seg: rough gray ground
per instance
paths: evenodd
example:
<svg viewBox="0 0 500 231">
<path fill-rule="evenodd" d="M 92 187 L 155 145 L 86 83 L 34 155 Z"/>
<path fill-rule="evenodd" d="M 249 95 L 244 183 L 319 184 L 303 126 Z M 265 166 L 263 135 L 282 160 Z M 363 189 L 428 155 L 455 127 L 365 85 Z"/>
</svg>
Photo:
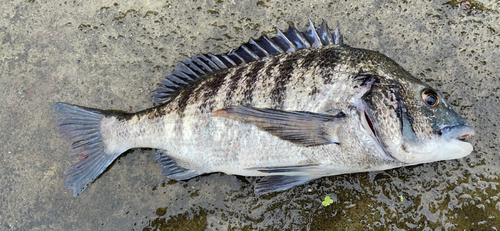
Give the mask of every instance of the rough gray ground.
<svg viewBox="0 0 500 231">
<path fill-rule="evenodd" d="M 0 2 L 0 148 L 0 230 L 157 230 L 226 230 L 285 229 L 326 230 L 374 230 L 427 229 L 454 230 L 473 229 L 496 230 L 500 228 L 500 179 L 497 128 L 500 123 L 499 89 L 500 43 L 500 2 L 491 0 L 480 0 L 471 3 L 456 1 L 403 1 L 326 2 L 302 0 L 284 3 L 277 1 L 205 1 L 199 0 L 176 2 L 151 0 L 145 1 L 124 0 L 117 3 L 107 0 L 75 1 L 13 0 Z M 124 155 L 79 197 L 73 199 L 71 191 L 64 190 L 63 172 L 69 165 L 69 146 L 58 133 L 51 119 L 51 103 L 61 101 L 98 108 L 136 111 L 154 106 L 149 95 L 158 80 L 172 70 L 177 61 L 198 53 L 218 53 L 225 52 L 264 32 L 273 34 L 273 25 L 285 29 L 292 20 L 300 29 L 307 26 L 306 15 L 318 23 L 323 17 L 333 26 L 339 21 L 347 45 L 380 51 L 392 58 L 412 73 L 445 93 L 455 109 L 475 127 L 477 135 L 471 140 L 476 150 L 467 158 L 381 172 L 355 174 L 323 178 L 287 191 L 259 197 L 254 197 L 252 184 L 258 179 L 215 174 L 200 177 L 184 182 L 166 182 L 151 150 L 136 150 Z M 320 204 L 328 194 L 335 202 L 326 208 Z"/>
</svg>

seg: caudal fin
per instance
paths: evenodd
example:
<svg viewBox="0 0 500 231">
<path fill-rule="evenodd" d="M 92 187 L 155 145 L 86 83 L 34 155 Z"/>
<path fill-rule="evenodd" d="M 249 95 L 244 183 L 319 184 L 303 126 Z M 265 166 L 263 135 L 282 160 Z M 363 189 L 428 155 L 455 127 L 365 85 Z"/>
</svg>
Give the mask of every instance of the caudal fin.
<svg viewBox="0 0 500 231">
<path fill-rule="evenodd" d="M 53 106 L 55 112 L 54 121 L 62 136 L 73 146 L 71 151 L 76 160 L 68 170 L 65 175 L 65 181 L 66 189 L 73 189 L 75 198 L 81 193 L 122 153 L 105 153 L 103 139 L 100 131 L 102 118 L 103 120 L 108 112 L 93 109 L 85 108 L 74 105 L 63 103 L 55 103 Z"/>
</svg>

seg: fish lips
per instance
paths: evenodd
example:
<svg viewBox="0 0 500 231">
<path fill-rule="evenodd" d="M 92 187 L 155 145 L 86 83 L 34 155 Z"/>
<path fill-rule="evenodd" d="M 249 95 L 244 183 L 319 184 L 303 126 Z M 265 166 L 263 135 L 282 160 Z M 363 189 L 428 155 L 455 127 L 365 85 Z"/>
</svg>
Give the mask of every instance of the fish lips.
<svg viewBox="0 0 500 231">
<path fill-rule="evenodd" d="M 459 146 L 468 151 L 472 152 L 473 148 L 468 142 L 465 142 L 465 139 L 473 137 L 475 134 L 473 127 L 467 124 L 464 125 L 448 126 L 441 129 L 439 133 L 440 133 L 443 138 L 447 141 L 457 140 L 464 144 Z"/>
</svg>

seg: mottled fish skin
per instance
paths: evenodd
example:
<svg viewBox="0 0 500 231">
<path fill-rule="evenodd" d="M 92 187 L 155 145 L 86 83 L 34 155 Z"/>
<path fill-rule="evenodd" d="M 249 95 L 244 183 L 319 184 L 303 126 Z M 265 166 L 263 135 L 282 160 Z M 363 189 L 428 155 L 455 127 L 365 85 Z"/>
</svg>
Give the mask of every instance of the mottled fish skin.
<svg viewBox="0 0 500 231">
<path fill-rule="evenodd" d="M 332 36 L 324 32 L 329 30 L 325 23 L 315 29 L 311 22 L 307 31 L 299 32 L 293 27 L 270 39 L 264 36 L 257 40 L 253 40 L 227 55 L 199 55 L 180 63 L 172 75 L 163 80 L 164 87 L 159 88 L 155 100 L 163 104 L 153 108 L 130 114 L 116 114 L 59 103 L 54 106 L 58 116 L 55 121 L 61 132 L 73 145 L 73 151 L 80 160 L 70 169 L 66 180 L 67 188 L 75 189 L 74 196 L 82 192 L 117 156 L 131 148 L 159 148 L 156 158 L 163 168 L 163 174 L 172 179 L 183 180 L 205 173 L 215 172 L 251 176 L 268 176 L 256 185 L 256 194 L 283 190 L 319 177 L 348 173 L 381 170 L 439 160 L 459 158 L 469 154 L 473 146 L 459 140 L 473 135 L 474 131 L 460 116 L 453 111 L 439 93 L 413 76 L 389 58 L 377 52 L 349 47 L 342 44 L 342 36 L 337 30 Z M 95 168 L 88 174 L 87 168 Z M 251 44 L 265 44 L 260 47 Z"/>
<path fill-rule="evenodd" d="M 365 64 L 374 59 L 371 55 L 380 56 L 379 53 L 335 46 L 300 51 L 260 61 L 218 73 L 181 94 L 169 103 L 152 109 L 118 118 L 110 117 L 114 122 L 109 124 L 109 128 L 101 129 L 112 132 L 107 140 L 122 140 L 122 144 L 109 144 L 109 146 L 151 147 L 165 150 L 177 160 L 181 166 L 191 169 L 200 169 L 199 172 L 223 171 L 232 174 L 237 174 L 247 168 L 262 166 L 295 165 L 301 162 L 308 163 L 329 163 L 326 157 L 339 158 L 323 148 L 306 151 L 315 153 L 311 158 L 301 154 L 308 148 L 290 146 L 288 142 L 276 138 L 245 124 L 213 116 L 213 111 L 232 105 L 242 105 L 260 108 L 270 108 L 291 111 L 307 111 L 321 113 L 338 110 L 348 112 L 348 116 L 358 116 L 355 107 L 355 99 L 360 98 L 368 89 L 362 87 L 355 77 L 362 68 L 369 69 L 375 66 Z M 137 133 L 121 136 L 120 127 L 127 131 L 132 127 L 137 128 Z M 350 150 L 362 148 L 361 142 L 349 146 Z M 356 126 L 345 124 L 345 129 L 352 130 L 354 136 Z M 334 145 L 333 147 L 340 154 L 344 145 Z M 268 161 L 260 159 L 263 152 L 267 154 Z M 364 165 L 350 156 L 355 165 Z M 291 163 L 283 162 L 287 158 L 291 159 Z M 161 124 L 153 129 L 151 124 Z M 135 142 L 139 136 L 142 142 Z M 356 61 L 357 57 L 363 60 Z M 245 84 L 250 81 L 254 84 Z M 260 151 L 258 146 L 262 146 Z"/>
</svg>

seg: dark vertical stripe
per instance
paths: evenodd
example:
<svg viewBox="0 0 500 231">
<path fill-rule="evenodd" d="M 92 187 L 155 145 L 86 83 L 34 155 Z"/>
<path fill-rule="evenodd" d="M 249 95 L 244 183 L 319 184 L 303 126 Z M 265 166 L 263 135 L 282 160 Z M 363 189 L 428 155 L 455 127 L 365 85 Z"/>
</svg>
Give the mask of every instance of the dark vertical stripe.
<svg viewBox="0 0 500 231">
<path fill-rule="evenodd" d="M 280 60 L 279 57 L 274 57 L 269 59 L 266 61 L 271 63 L 266 67 L 265 73 L 267 78 L 272 78 L 273 74 L 273 72 L 272 72 L 276 66 L 277 65 L 278 65 Z"/>
<path fill-rule="evenodd" d="M 321 57 L 319 56 L 322 52 L 325 49 L 309 49 L 303 57 L 301 61 L 300 67 L 303 68 L 308 69 L 318 65 L 318 63 Z"/>
<path fill-rule="evenodd" d="M 177 111 L 178 115 L 182 118 L 184 117 L 184 111 L 190 98 L 194 96 L 193 94 L 192 94 L 195 88 L 195 86 L 191 86 L 193 87 L 187 88 L 178 96 L 177 103 Z"/>
<path fill-rule="evenodd" d="M 230 106 L 230 105 L 233 100 L 233 92 L 235 92 L 237 90 L 239 81 L 244 73 L 245 71 L 248 67 L 247 65 L 243 66 L 235 67 L 237 68 L 235 72 L 230 76 L 229 77 L 229 81 L 225 99 L 224 104 L 224 106 Z"/>
<path fill-rule="evenodd" d="M 249 71 L 246 74 L 244 78 L 245 78 L 244 94 L 244 99 L 242 100 L 242 104 L 247 105 L 252 105 L 253 99 L 253 94 L 255 90 L 255 84 L 258 80 L 259 74 L 258 74 L 262 69 L 264 67 L 265 61 L 256 61 L 258 62 L 253 62 L 251 66 Z"/>
<path fill-rule="evenodd" d="M 334 80 L 334 79 L 332 74 L 326 74 L 327 73 L 331 73 L 330 70 L 334 70 L 338 64 L 340 64 L 342 57 L 338 50 L 334 49 L 320 49 L 318 53 L 317 54 L 317 65 L 322 72 L 326 73 L 321 75 L 325 84 L 332 84 Z"/>
<path fill-rule="evenodd" d="M 175 126 L 174 130 L 177 134 L 178 136 L 182 136 L 183 130 L 183 121 L 185 108 L 187 107 L 189 99 L 196 96 L 193 93 L 196 87 L 197 86 L 193 86 L 189 88 L 186 88 L 183 92 L 182 91 L 178 97 L 177 102 L 177 106 L 176 111 L 179 117 L 180 118 L 175 121 Z"/>
<path fill-rule="evenodd" d="M 279 109 L 283 109 L 284 105 L 284 101 L 286 96 L 285 94 L 287 86 L 291 79 L 294 69 L 294 63 L 296 63 L 298 54 L 296 54 L 301 52 L 293 52 L 295 53 L 290 53 L 288 57 L 279 64 L 278 68 L 279 70 L 275 80 L 275 85 L 271 93 L 270 97 L 273 103 L 273 108 Z"/>
<path fill-rule="evenodd" d="M 208 111 L 212 111 L 213 109 L 214 98 L 218 93 L 221 87 L 224 83 L 225 77 L 224 79 L 225 75 L 224 73 L 220 73 L 213 76 L 204 82 L 203 84 L 198 91 L 199 91 L 203 94 L 202 95 L 200 99 L 198 99 L 202 101 L 199 107 L 199 109 L 208 108 Z M 194 93 L 194 94 L 198 95 L 199 93 L 198 92 Z"/>
</svg>

